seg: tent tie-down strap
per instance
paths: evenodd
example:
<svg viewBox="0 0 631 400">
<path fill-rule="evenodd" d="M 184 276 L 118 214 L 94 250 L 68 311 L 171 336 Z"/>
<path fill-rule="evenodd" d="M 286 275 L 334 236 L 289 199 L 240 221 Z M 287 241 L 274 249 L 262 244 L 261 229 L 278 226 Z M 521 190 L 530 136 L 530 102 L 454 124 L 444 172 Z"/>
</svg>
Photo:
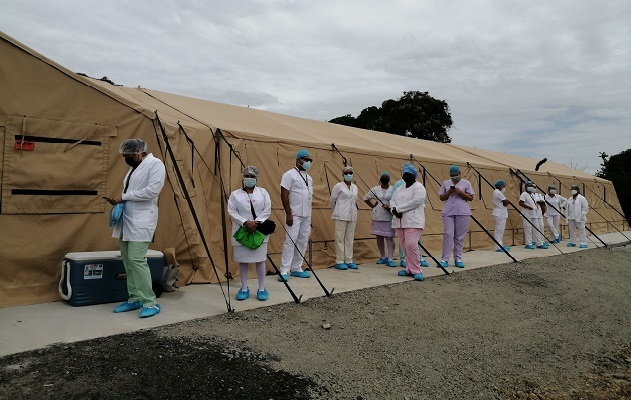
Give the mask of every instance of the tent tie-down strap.
<svg viewBox="0 0 631 400">
<path fill-rule="evenodd" d="M 471 214 L 470 216 L 473 221 L 483 230 L 500 249 L 502 249 L 505 254 L 513 260 L 513 262 L 518 262 L 509 252 L 504 249 L 489 231 Z M 422 163 L 415 158 L 413 154 L 410 154 L 410 160 L 415 161 L 422 169 L 425 177 L 425 174 L 429 175 L 436 184 L 440 187 L 443 185 L 428 171 Z"/>
<path fill-rule="evenodd" d="M 537 182 L 532 181 L 528 176 L 519 169 L 514 170 L 511 168 L 510 172 L 519 178 L 521 182 L 525 184 L 524 180 L 517 174 L 521 174 L 526 180 L 531 182 L 537 186 L 538 188 L 539 186 L 535 183 Z M 606 243 L 601 240 L 593 231 L 586 226 L 586 230 L 587 230 L 594 236 L 606 247 L 608 247 Z M 547 201 L 545 202 L 549 205 L 563 216 L 565 217 L 565 216 L 561 211 L 557 209 L 553 206 Z M 597 246 L 595 242 L 590 238 L 589 238 L 592 243 Z"/>
<path fill-rule="evenodd" d="M 174 154 L 170 144 L 165 130 L 159 118 L 157 110 L 155 112 L 156 120 L 160 128 L 167 152 L 175 169 L 175 172 L 192 216 L 201 239 L 216 276 L 226 304 L 228 312 L 232 312 L 235 310 L 231 307 L 230 300 L 230 295 L 226 296 L 223 286 L 209 248 L 196 212 L 189 193 L 184 181 L 184 179 L 178 165 Z"/>
</svg>

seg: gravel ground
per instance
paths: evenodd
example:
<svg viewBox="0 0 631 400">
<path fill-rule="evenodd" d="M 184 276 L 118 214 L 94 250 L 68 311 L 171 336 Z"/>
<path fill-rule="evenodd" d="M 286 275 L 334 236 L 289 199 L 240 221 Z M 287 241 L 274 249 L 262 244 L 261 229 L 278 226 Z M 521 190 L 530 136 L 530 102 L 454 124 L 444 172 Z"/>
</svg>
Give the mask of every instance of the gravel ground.
<svg viewBox="0 0 631 400">
<path fill-rule="evenodd" d="M 309 300 L 299 305 L 291 303 L 187 322 L 129 334 L 55 346 L 0 358 L 0 399 L 425 399 L 631 399 L 631 247 L 611 249 L 597 249 L 462 272 L 448 276 L 433 277 L 423 282 L 412 281 Z"/>
</svg>

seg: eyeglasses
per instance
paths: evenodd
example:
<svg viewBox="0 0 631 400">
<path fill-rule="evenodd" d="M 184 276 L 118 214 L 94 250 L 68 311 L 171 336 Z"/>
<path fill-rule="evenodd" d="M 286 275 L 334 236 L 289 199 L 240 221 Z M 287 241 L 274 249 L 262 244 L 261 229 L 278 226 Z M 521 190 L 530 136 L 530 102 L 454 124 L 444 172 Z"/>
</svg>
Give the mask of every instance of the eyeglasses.
<svg viewBox="0 0 631 400">
<path fill-rule="evenodd" d="M 353 175 L 353 172 L 346 172 L 342 173 L 345 175 Z"/>
<path fill-rule="evenodd" d="M 251 174 L 247 174 L 242 176 L 245 178 L 255 178 L 257 177 Z"/>
<path fill-rule="evenodd" d="M 308 158 L 301 158 L 302 161 L 312 162 L 312 159 Z"/>
</svg>

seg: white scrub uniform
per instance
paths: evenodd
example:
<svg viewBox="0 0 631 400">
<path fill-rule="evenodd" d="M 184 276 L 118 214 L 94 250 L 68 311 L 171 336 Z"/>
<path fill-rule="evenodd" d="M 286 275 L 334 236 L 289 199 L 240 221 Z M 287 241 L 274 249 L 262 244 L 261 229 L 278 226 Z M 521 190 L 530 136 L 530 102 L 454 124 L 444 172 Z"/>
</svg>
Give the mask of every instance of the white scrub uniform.
<svg viewBox="0 0 631 400">
<path fill-rule="evenodd" d="M 589 210 L 588 202 L 584 196 L 577 194 L 576 197 L 573 196 L 568 199 L 566 203 L 568 224 L 570 233 L 570 243 L 576 243 L 580 238 L 580 245 L 587 245 L 587 241 L 585 225 L 587 220 L 587 214 Z"/>
<path fill-rule="evenodd" d="M 507 199 L 502 191 L 496 188 L 493 194 L 493 199 L 494 209 L 492 215 L 495 221 L 495 225 L 494 238 L 499 244 L 503 246 L 503 238 L 505 230 L 506 221 L 508 217 L 508 211 L 506 206 L 504 206 L 503 201 Z M 495 245 L 496 250 L 499 250 L 499 246 Z"/>
<path fill-rule="evenodd" d="M 551 241 L 560 238 L 559 227 L 561 215 L 560 213 L 562 205 L 567 199 L 559 195 L 552 195 L 546 194 L 544 197 L 547 207 L 545 215 L 546 223 L 552 235 L 550 238 Z"/>
<path fill-rule="evenodd" d="M 283 174 L 281 181 L 281 187 L 289 191 L 289 203 L 293 218 L 293 223 L 291 227 L 285 224 L 286 232 L 286 236 L 282 251 L 281 264 L 281 274 L 287 274 L 291 271 L 302 271 L 302 263 L 311 229 L 312 202 L 313 192 L 313 179 L 304 171 L 300 171 L 295 167 Z"/>
</svg>

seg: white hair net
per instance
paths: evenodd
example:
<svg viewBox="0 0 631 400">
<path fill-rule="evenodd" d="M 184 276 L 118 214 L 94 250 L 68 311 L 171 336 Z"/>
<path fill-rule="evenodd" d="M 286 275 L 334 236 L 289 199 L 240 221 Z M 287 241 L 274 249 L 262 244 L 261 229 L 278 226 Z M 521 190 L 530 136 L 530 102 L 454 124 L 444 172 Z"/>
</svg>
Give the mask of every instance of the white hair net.
<svg viewBox="0 0 631 400">
<path fill-rule="evenodd" d="M 253 166 L 246 166 L 243 170 L 242 175 L 251 174 L 255 176 L 257 179 L 259 176 L 259 171 L 257 167 Z"/>
<path fill-rule="evenodd" d="M 139 152 L 143 153 L 147 151 L 147 146 L 146 142 L 140 139 L 128 139 L 121 143 L 119 150 L 119 154 L 133 154 Z"/>
</svg>

